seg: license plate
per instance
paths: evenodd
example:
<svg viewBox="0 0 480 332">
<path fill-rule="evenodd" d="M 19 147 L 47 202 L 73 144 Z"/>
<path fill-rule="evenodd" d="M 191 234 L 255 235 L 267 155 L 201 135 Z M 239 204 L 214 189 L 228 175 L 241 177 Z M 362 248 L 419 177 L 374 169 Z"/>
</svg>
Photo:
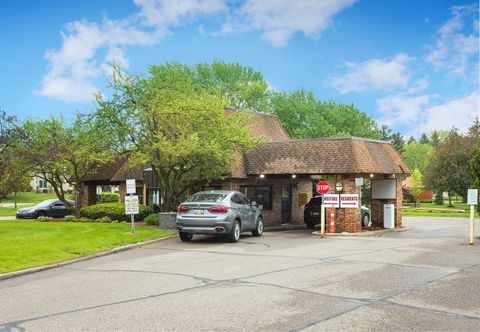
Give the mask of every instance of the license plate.
<svg viewBox="0 0 480 332">
<path fill-rule="evenodd" d="M 204 210 L 200 210 L 196 209 L 198 210 L 194 210 L 194 215 L 203 215 L 204 214 Z"/>
<path fill-rule="evenodd" d="M 315 216 L 319 216 L 319 212 L 312 212 L 312 215 Z"/>
</svg>

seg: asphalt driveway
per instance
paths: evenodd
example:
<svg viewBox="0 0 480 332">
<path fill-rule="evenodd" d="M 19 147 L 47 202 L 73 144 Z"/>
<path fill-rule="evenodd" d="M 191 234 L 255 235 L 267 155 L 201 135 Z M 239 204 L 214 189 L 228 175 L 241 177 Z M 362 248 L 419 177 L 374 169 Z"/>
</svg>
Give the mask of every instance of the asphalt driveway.
<svg viewBox="0 0 480 332">
<path fill-rule="evenodd" d="M 198 236 L 190 243 L 183 243 L 175 238 L 140 248 L 55 269 L 0 282 L 0 331 L 127 331 L 140 330 L 157 331 L 261 330 L 276 331 L 299 330 L 325 331 L 342 330 L 422 331 L 432 330 L 480 331 L 480 245 L 468 246 L 468 220 L 464 218 L 404 218 L 408 231 L 375 237 L 325 238 L 314 237 L 307 231 L 270 232 L 259 238 L 244 235 L 238 244 L 224 243 L 216 239 Z"/>
</svg>

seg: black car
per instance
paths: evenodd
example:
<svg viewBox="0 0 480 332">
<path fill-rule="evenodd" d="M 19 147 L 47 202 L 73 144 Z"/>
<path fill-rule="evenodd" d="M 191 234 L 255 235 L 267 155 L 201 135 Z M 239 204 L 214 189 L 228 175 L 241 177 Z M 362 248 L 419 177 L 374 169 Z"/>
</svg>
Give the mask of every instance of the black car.
<svg viewBox="0 0 480 332">
<path fill-rule="evenodd" d="M 64 216 L 71 214 L 71 211 L 65 207 L 64 203 L 60 200 L 56 199 L 50 199 L 41 202 L 36 205 L 32 207 L 24 208 L 18 210 L 15 217 L 19 218 L 36 219 L 41 216 L 46 216 L 56 218 L 66 217 Z M 69 203 L 74 204 L 74 200 L 68 200 Z"/>
<path fill-rule="evenodd" d="M 304 211 L 304 222 L 308 228 L 313 228 L 320 223 L 320 215 L 322 200 L 322 196 L 314 196 L 306 205 Z M 367 227 L 370 223 L 370 210 L 366 207 L 361 206 L 361 223 L 363 227 Z M 326 213 L 326 225 L 328 221 L 328 213 Z"/>
</svg>

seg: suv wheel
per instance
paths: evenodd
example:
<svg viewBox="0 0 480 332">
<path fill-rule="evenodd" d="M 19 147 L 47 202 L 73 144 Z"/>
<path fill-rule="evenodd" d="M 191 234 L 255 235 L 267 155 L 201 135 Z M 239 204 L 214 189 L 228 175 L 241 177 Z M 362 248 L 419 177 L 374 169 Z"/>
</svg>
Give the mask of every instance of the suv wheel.
<svg viewBox="0 0 480 332">
<path fill-rule="evenodd" d="M 239 221 L 237 220 L 235 220 L 232 226 L 232 230 L 227 239 L 230 242 L 238 242 L 240 238 L 240 234 L 241 230 Z"/>
<path fill-rule="evenodd" d="M 263 226 L 263 221 L 262 217 L 259 217 L 257 221 L 256 229 L 252 231 L 252 235 L 258 237 L 262 235 L 263 234 L 263 230 L 264 224 Z"/>
<path fill-rule="evenodd" d="M 184 242 L 188 242 L 192 239 L 193 235 L 189 233 L 181 232 L 179 234 L 180 239 Z"/>
</svg>

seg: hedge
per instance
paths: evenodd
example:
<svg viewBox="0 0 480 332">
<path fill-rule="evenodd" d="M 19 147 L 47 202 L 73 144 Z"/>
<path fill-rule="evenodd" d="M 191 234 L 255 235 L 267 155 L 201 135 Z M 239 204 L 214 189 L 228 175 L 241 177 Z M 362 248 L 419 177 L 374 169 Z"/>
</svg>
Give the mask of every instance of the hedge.
<svg viewBox="0 0 480 332">
<path fill-rule="evenodd" d="M 97 196 L 98 203 L 107 203 L 120 202 L 120 194 L 118 193 L 104 192 L 106 193 L 102 193 Z"/>
<path fill-rule="evenodd" d="M 152 213 L 154 214 L 149 214 L 144 220 L 146 224 L 151 225 L 156 225 L 158 226 L 160 222 L 160 215 L 157 213 Z"/>
<path fill-rule="evenodd" d="M 104 203 L 85 207 L 81 209 L 81 216 L 87 218 L 96 220 L 104 217 L 108 217 L 112 220 L 125 221 L 130 221 L 130 216 L 125 214 L 125 207 L 124 203 Z M 150 209 L 144 205 L 139 205 L 139 214 L 135 215 L 135 220 L 142 220 L 150 213 Z"/>
</svg>

